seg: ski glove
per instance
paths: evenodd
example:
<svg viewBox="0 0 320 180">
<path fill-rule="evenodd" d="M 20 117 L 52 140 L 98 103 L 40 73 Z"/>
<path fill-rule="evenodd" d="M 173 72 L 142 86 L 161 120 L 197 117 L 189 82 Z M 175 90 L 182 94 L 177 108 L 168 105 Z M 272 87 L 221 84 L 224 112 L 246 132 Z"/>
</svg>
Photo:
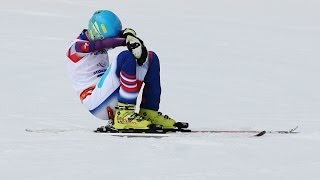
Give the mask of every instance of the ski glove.
<svg viewBox="0 0 320 180">
<path fill-rule="evenodd" d="M 127 38 L 128 35 L 137 36 L 136 32 L 132 29 L 130 28 L 125 28 L 122 32 L 120 36 L 120 37 L 125 38 Z"/>
<path fill-rule="evenodd" d="M 128 34 L 126 37 L 126 45 L 129 51 L 133 54 L 136 59 L 139 66 L 141 66 L 146 62 L 148 54 L 148 52 L 142 40 L 139 38 L 131 34 Z"/>
</svg>

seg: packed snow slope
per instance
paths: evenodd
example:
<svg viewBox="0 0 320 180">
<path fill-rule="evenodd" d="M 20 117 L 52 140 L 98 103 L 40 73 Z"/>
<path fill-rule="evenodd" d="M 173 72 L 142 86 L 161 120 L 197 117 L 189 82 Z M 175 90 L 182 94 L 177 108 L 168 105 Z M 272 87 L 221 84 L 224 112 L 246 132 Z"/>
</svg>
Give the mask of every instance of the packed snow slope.
<svg viewBox="0 0 320 180">
<path fill-rule="evenodd" d="M 154 1 L 146 0 L 125 1 L 113 0 L 104 1 L 66 0 L 31 0 L 25 1 L 12 0 L 1 2 L 0 11 L 1 32 L 0 37 L 0 68 L 1 91 L 0 116 L 0 179 L 28 179 L 32 180 L 51 179 L 211 179 L 227 180 L 242 179 L 248 180 L 265 179 L 302 179 L 315 180 L 320 178 L 320 82 L 320 42 L 320 2 L 315 0 L 199 0 L 195 1 L 169 0 Z M 134 138 L 122 138 L 92 133 L 88 131 L 106 123 L 91 116 L 81 104 L 68 79 L 66 65 L 67 59 L 65 54 L 69 44 L 87 25 L 89 19 L 93 12 L 99 9 L 110 9 L 119 15 L 124 27 L 134 28 L 150 50 L 157 52 L 161 61 L 162 89 L 162 99 L 160 110 L 181 121 L 188 121 L 193 129 L 278 130 L 292 128 L 299 125 L 300 135 L 269 135 L 259 138 L 250 138 L 245 135 L 202 135 L 156 139 Z M 36 129 L 75 129 L 76 131 L 61 133 L 26 133 L 25 128 Z M 122 49 L 110 51 L 110 57 L 114 59 Z"/>
</svg>

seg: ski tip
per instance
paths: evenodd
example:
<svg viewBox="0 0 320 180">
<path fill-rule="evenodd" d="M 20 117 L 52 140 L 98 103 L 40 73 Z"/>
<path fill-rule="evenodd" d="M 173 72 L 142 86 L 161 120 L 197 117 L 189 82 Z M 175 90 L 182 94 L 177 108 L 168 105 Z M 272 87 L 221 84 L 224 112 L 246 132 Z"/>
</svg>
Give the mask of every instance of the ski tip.
<svg viewBox="0 0 320 180">
<path fill-rule="evenodd" d="M 259 137 L 265 135 L 266 133 L 266 131 L 263 131 L 259 132 L 259 133 L 255 135 L 255 137 Z"/>
<path fill-rule="evenodd" d="M 293 133 L 297 131 L 295 130 L 297 130 L 299 126 L 296 126 L 296 127 L 290 130 L 289 133 Z"/>
</svg>

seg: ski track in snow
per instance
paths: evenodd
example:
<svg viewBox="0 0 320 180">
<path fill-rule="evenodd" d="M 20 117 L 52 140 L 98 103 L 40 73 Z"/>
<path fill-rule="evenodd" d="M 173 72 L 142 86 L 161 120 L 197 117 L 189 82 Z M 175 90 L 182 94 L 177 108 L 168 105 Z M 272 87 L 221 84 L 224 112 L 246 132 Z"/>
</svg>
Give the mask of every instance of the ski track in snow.
<svg viewBox="0 0 320 180">
<path fill-rule="evenodd" d="M 0 51 L 1 61 L 0 79 L 2 83 L 0 110 L 0 179 L 76 179 L 80 180 L 93 179 L 207 179 L 232 180 L 237 179 L 258 180 L 302 179 L 315 180 L 320 178 L 320 128 L 319 124 L 320 116 L 320 67 L 319 2 L 315 1 L 266 0 L 258 1 L 245 0 L 239 1 L 211 1 L 207 0 L 193 1 L 174 0 L 152 1 L 142 0 L 126 2 L 112 0 L 108 1 L 37 0 L 23 1 L 13 0 L 2 3 L 0 9 L 0 19 L 2 23 Z M 66 72 L 66 51 L 69 44 L 86 26 L 91 14 L 98 9 L 110 9 L 116 12 L 122 20 L 123 26 L 134 28 L 150 50 L 156 51 L 161 60 L 162 92 L 161 111 L 181 121 L 188 121 L 193 129 L 239 130 L 287 130 L 298 125 L 300 133 L 287 135 L 268 134 L 258 138 L 246 135 L 204 134 L 158 138 L 136 138 L 114 137 L 103 134 L 95 134 L 90 131 L 106 123 L 93 118 L 81 104 L 72 88 Z M 46 129 L 50 132 L 30 133 L 24 129 Z M 110 59 L 115 58 L 122 49 L 110 50 Z M 59 132 L 64 129 L 70 130 L 65 132 Z"/>
</svg>

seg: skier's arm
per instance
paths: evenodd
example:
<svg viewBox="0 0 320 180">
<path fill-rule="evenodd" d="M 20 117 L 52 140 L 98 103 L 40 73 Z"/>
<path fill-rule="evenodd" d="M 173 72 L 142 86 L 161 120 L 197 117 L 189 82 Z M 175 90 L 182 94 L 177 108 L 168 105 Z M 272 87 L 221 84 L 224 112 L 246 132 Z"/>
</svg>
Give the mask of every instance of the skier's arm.
<svg viewBox="0 0 320 180">
<path fill-rule="evenodd" d="M 126 46 L 126 40 L 123 38 L 108 38 L 106 39 L 94 41 L 78 41 L 74 44 L 76 52 L 83 53 L 88 53 L 93 52 L 98 50 L 107 49 L 105 48 L 109 49 L 121 46 Z"/>
<path fill-rule="evenodd" d="M 89 53 L 94 52 L 98 50 L 107 49 L 113 48 L 121 46 L 126 46 L 126 39 L 124 38 L 109 38 L 101 40 L 94 41 L 90 41 L 87 37 L 87 31 L 86 29 L 82 31 L 82 33 L 78 36 L 77 40 L 73 41 L 67 52 L 67 57 L 72 61 L 75 63 L 79 61 Z"/>
</svg>

